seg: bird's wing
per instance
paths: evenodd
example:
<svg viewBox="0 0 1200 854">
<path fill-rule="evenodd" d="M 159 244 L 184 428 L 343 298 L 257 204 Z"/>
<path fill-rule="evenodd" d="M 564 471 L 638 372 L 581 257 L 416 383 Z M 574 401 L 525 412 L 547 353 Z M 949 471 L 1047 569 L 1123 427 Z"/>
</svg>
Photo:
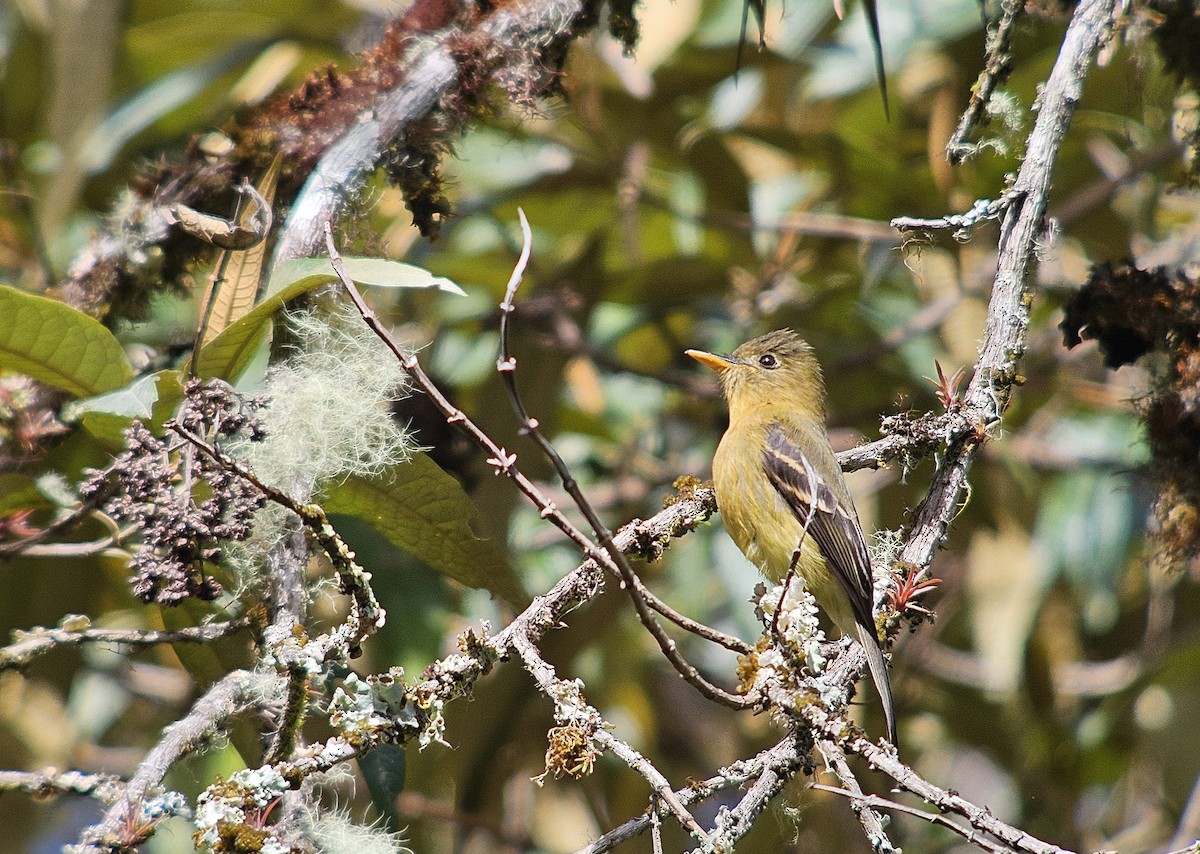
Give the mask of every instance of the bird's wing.
<svg viewBox="0 0 1200 854">
<path fill-rule="evenodd" d="M 872 615 L 873 585 L 870 560 L 863 534 L 853 509 L 843 504 L 821 474 L 822 466 L 807 457 L 790 438 L 784 425 L 777 423 L 768 427 L 763 455 L 763 463 L 768 479 L 819 547 L 830 570 L 848 594 L 856 619 L 874 633 L 874 620 Z"/>
</svg>

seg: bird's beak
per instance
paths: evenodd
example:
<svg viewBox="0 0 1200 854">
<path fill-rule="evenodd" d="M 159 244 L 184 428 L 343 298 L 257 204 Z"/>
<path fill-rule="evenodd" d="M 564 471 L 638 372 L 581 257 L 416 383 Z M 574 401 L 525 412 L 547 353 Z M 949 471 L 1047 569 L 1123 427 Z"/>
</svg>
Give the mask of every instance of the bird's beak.
<svg viewBox="0 0 1200 854">
<path fill-rule="evenodd" d="M 722 374 L 734 366 L 735 362 L 728 357 L 715 354 L 704 351 L 690 349 L 685 351 L 687 355 L 712 370 L 718 374 Z"/>
</svg>

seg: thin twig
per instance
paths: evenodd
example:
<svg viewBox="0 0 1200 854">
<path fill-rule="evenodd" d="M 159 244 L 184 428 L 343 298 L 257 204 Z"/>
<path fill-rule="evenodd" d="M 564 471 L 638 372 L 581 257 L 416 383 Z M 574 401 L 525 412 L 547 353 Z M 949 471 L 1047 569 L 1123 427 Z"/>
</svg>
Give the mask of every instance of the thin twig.
<svg viewBox="0 0 1200 854">
<path fill-rule="evenodd" d="M 985 66 L 972 90 L 970 101 L 954 133 L 946 145 L 946 155 L 951 164 L 959 164 L 977 151 L 979 147 L 966 141 L 983 119 L 996 87 L 1007 77 L 1010 67 L 1011 57 L 1009 50 L 1017 19 L 1024 7 L 1022 0 L 1004 0 L 1001 4 L 1001 16 L 995 26 L 988 28 Z"/>
<path fill-rule="evenodd" d="M 933 813 L 921 810 L 887 799 L 874 795 L 867 795 L 862 792 L 813 782 L 809 788 L 841 795 L 851 800 L 860 816 L 868 813 L 878 816 L 875 809 L 885 809 L 912 815 L 934 824 L 948 828 L 973 844 L 995 854 L 1004 854 L 1015 850 L 986 838 L 971 828 L 963 826 L 938 813 Z"/>
<path fill-rule="evenodd" d="M 900 761 L 893 746 L 874 743 L 842 716 L 830 712 L 817 702 L 796 707 L 794 713 L 807 724 L 818 737 L 830 740 L 846 751 L 858 755 L 867 761 L 872 768 L 888 776 L 901 787 L 941 810 L 962 816 L 977 830 L 990 834 L 1012 850 L 1026 854 L 1070 854 L 1066 850 L 1045 842 L 996 818 L 988 809 L 970 802 L 955 793 L 932 784 Z"/>
<path fill-rule="evenodd" d="M 606 571 L 598 561 L 589 559 L 559 580 L 550 590 L 534 599 L 527 608 L 498 633 L 434 663 L 425 669 L 422 679 L 407 693 L 424 704 L 421 708 L 441 708 L 453 700 L 470 695 L 478 679 L 490 672 L 494 662 L 512 657 L 518 637 L 536 644 L 548 633 L 561 627 L 564 616 L 581 603 L 591 600 L 601 591 Z M 711 515 L 715 507 L 715 499 L 711 489 L 701 487 L 650 518 L 623 527 L 614 538 L 618 547 L 634 552 L 649 534 L 665 548 L 675 538 L 692 530 Z M 278 763 L 277 768 L 285 779 L 297 780 L 326 771 L 360 755 L 376 743 L 368 739 L 356 739 L 354 743 L 341 736 L 337 736 L 312 746 L 303 755 Z M 411 724 L 401 723 L 374 734 L 400 744 L 415 733 Z"/>
<path fill-rule="evenodd" d="M 209 456 L 222 467 L 251 484 L 271 500 L 295 514 L 329 559 L 337 575 L 341 592 L 351 597 L 353 605 L 345 622 L 322 639 L 309 638 L 304 645 L 304 657 L 311 659 L 319 654 L 324 660 L 343 652 L 355 658 L 362 642 L 384 624 L 384 613 L 370 585 L 370 575 L 357 563 L 353 552 L 332 526 L 320 504 L 298 502 L 283 491 L 261 481 L 252 471 L 226 455 L 215 446 L 192 434 L 174 422 L 168 422 L 166 427 Z"/>
<path fill-rule="evenodd" d="M 600 546 L 611 559 L 608 563 L 617 569 L 623 587 L 629 594 L 639 619 L 659 645 L 660 649 L 681 676 L 707 697 L 735 708 L 745 708 L 751 704 L 744 698 L 729 693 L 707 681 L 679 652 L 677 646 L 654 617 L 644 598 L 640 595 L 637 577 L 627 557 L 614 543 L 612 533 L 603 522 L 554 446 L 540 430 L 538 421 L 529 414 L 521 397 L 515 378 L 517 361 L 510 351 L 508 341 L 509 318 L 515 309 L 513 301 L 520 286 L 532 249 L 531 229 L 523 210 L 517 208 L 523 237 L 522 252 L 507 284 L 504 297 L 500 305 L 500 355 L 497 365 L 519 424 L 521 434 L 529 436 L 551 463 L 559 477 L 563 488 L 590 525 Z"/>
<path fill-rule="evenodd" d="M 505 474 L 534 503 L 542 517 L 552 522 L 590 558 L 621 577 L 630 593 L 639 617 L 675 669 L 706 698 L 736 709 L 749 708 L 755 705 L 754 699 L 733 694 L 710 683 L 678 652 L 676 643 L 653 617 L 646 602 L 636 594 L 633 571 L 621 549 L 614 544 L 612 536 L 588 505 L 589 520 L 601 541 L 600 546 L 572 523 L 517 466 L 517 455 L 498 445 L 463 412 L 452 404 L 424 371 L 415 355 L 404 350 L 365 302 L 351 278 L 347 275 L 334 241 L 330 224 L 326 223 L 326 241 L 332 268 L 341 281 L 347 294 L 367 325 L 393 354 L 415 383 L 448 420 L 491 456 L 487 460 L 497 474 Z M 521 423 L 524 430 L 537 440 L 537 422 L 526 414 Z M 566 472 L 563 486 L 573 497 L 582 495 L 570 474 Z M 524 265 L 520 262 L 513 275 L 519 280 Z M 512 357 L 502 356 L 501 365 Z"/>
<path fill-rule="evenodd" d="M 555 702 L 556 718 L 560 723 L 577 726 L 598 746 L 612 753 L 643 777 L 680 823 L 711 852 L 711 841 L 708 835 L 673 792 L 665 778 L 654 766 L 629 745 L 613 736 L 599 712 L 586 703 L 577 684 L 565 682 L 558 677 L 552 666 L 545 661 L 530 638 L 522 634 L 515 634 L 513 638 L 513 647 L 543 693 Z"/>
<path fill-rule="evenodd" d="M 169 643 L 208 643 L 235 633 L 251 625 L 252 621 L 247 617 L 241 617 L 229 621 L 168 631 L 124 629 L 86 628 L 74 630 L 63 628 L 39 628 L 19 633 L 16 641 L 0 650 L 0 670 L 25 667 L 35 658 L 55 648 L 75 646 L 90 643 L 102 643 L 138 647 Z"/>
<path fill-rule="evenodd" d="M 896 850 L 886 833 L 884 821 L 872 804 L 863 803 L 867 798 L 846 759 L 844 751 L 835 743 L 828 740 L 820 740 L 818 744 L 818 748 L 833 772 L 842 782 L 848 792 L 857 799 L 854 807 L 854 811 L 873 850 L 878 854 L 894 854 Z M 813 783 L 810 788 L 829 790 L 834 788 Z"/>
<path fill-rule="evenodd" d="M 749 759 L 736 762 L 704 781 L 695 783 L 674 793 L 675 797 L 685 805 L 708 799 L 720 791 L 742 786 L 758 778 L 768 770 L 788 777 L 803 765 L 806 751 L 802 750 L 795 737 L 791 733 L 775 745 Z M 604 854 L 652 828 L 657 818 L 668 810 L 664 805 L 656 804 L 651 810 L 628 820 L 578 851 L 576 854 Z"/>
<path fill-rule="evenodd" d="M 690 618 L 674 609 L 660 599 L 635 575 L 635 590 L 639 596 L 643 598 L 652 609 L 681 628 L 689 632 L 741 655 L 746 655 L 753 651 L 753 646 L 738 638 L 727 634 Z"/>
</svg>

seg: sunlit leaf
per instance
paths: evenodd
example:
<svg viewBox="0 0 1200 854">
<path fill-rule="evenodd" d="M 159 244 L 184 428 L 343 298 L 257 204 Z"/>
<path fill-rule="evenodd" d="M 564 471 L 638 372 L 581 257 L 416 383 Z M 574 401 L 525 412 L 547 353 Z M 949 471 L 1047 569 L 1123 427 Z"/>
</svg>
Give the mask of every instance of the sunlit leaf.
<svg viewBox="0 0 1200 854">
<path fill-rule="evenodd" d="M 259 290 L 266 254 L 266 242 L 265 238 L 243 251 L 233 251 L 226 266 L 224 280 L 214 294 L 210 280 L 201 303 L 205 307 L 204 330 L 201 344 L 207 344 L 231 324 L 251 310 Z M 277 155 L 257 185 L 258 193 L 268 205 L 273 204 L 282 160 Z M 253 203 L 248 202 L 238 217 L 238 226 L 249 228 L 256 214 Z"/>
<path fill-rule="evenodd" d="M 202 348 L 196 360 L 196 374 L 202 377 L 236 378 L 250 363 L 269 330 L 271 320 L 277 310 L 290 300 L 337 280 L 328 257 L 286 260 L 273 272 L 265 297 L 257 306 Z M 435 288 L 450 293 L 461 294 L 462 290 L 448 279 L 438 277 L 419 267 L 383 259 L 343 257 L 348 276 L 358 285 L 397 288 Z"/>
<path fill-rule="evenodd" d="M 0 367 L 24 374 L 78 397 L 88 397 L 118 388 L 133 378 L 134 372 L 120 344 L 110 331 L 95 319 L 60 302 L 0 285 Z"/>
<path fill-rule="evenodd" d="M 520 582 L 507 563 L 501 549 L 491 542 L 476 537 L 468 524 L 478 511 L 458 482 L 423 454 L 415 454 L 409 461 L 393 467 L 380 477 L 372 479 L 354 477 L 326 487 L 319 499 L 327 512 L 354 516 L 373 526 L 393 544 L 423 561 L 440 572 L 469 587 L 482 588 L 511 603 L 522 602 L 526 598 Z"/>
<path fill-rule="evenodd" d="M 143 377 L 136 382 L 109 393 L 75 402 L 63 411 L 64 420 L 80 420 L 87 431 L 98 439 L 112 445 L 123 445 L 124 432 L 135 418 L 154 427 L 159 427 L 174 414 L 184 395 L 179 371 L 170 370 Z"/>
</svg>

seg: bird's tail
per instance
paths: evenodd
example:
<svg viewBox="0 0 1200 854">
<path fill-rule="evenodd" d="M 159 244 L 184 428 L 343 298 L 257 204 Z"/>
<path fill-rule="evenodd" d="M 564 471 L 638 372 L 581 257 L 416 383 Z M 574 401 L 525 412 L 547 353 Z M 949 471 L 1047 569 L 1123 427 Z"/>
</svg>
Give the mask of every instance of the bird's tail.
<svg viewBox="0 0 1200 854">
<path fill-rule="evenodd" d="M 886 719 L 889 739 L 893 745 L 898 746 L 895 712 L 886 660 L 874 631 L 856 622 L 859 641 L 865 651 L 870 674 L 880 696 Z"/>
</svg>

